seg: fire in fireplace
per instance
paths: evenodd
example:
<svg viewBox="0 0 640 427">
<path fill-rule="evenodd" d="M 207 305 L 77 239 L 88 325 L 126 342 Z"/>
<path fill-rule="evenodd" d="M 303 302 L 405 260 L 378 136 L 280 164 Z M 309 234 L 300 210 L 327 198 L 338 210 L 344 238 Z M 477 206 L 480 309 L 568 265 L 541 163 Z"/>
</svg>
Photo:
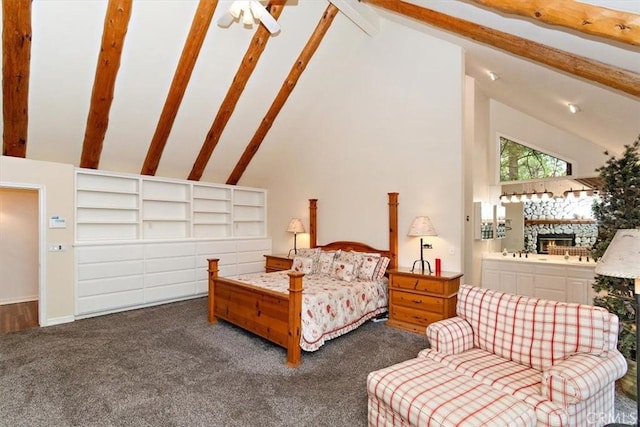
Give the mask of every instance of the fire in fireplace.
<svg viewBox="0 0 640 427">
<path fill-rule="evenodd" d="M 555 245 L 562 246 L 575 246 L 575 233 L 563 233 L 561 234 L 538 234 L 537 239 L 537 253 L 542 254 L 549 254 L 548 247 Z"/>
</svg>

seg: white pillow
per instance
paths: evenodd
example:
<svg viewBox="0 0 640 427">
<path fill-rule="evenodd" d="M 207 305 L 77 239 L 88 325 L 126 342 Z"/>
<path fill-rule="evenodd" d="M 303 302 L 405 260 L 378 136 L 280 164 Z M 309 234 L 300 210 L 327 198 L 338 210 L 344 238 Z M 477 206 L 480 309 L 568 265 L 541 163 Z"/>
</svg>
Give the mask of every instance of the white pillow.
<svg viewBox="0 0 640 427">
<path fill-rule="evenodd" d="M 331 272 L 331 276 L 335 277 L 339 279 L 347 282 L 351 282 L 353 278 L 354 265 L 350 263 L 346 263 L 341 261 L 335 260 L 332 266 Z"/>
<path fill-rule="evenodd" d="M 321 274 L 330 274 L 331 272 L 332 265 L 336 255 L 336 251 L 321 251 L 318 260 L 318 265 L 315 272 Z"/>
<path fill-rule="evenodd" d="M 368 281 L 372 281 L 373 279 L 376 268 L 379 263 L 380 259 L 380 254 L 370 254 L 362 254 L 362 262 L 356 274 L 357 279 Z"/>
<path fill-rule="evenodd" d="M 313 266 L 313 259 L 308 257 L 296 256 L 293 259 L 292 266 L 291 270 L 294 271 L 303 273 L 308 274 L 312 272 Z"/>
</svg>

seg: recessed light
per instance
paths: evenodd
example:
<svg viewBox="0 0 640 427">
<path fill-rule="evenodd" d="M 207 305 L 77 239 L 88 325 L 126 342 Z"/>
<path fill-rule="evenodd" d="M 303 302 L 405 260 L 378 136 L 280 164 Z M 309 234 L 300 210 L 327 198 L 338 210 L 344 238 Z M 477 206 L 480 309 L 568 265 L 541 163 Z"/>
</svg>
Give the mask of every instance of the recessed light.
<svg viewBox="0 0 640 427">
<path fill-rule="evenodd" d="M 568 106 L 570 112 L 574 114 L 580 112 L 581 110 L 579 106 L 578 105 L 569 103 Z"/>
<path fill-rule="evenodd" d="M 494 81 L 498 80 L 500 77 L 499 75 L 494 72 L 490 71 L 488 74 L 491 80 Z"/>
</svg>

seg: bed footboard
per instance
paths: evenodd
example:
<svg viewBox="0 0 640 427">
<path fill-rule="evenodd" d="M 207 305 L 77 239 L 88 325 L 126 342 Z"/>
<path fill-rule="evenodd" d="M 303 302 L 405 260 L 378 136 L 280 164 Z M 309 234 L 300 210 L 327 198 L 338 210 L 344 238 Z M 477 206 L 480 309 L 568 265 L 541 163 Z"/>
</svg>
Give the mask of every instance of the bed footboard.
<svg viewBox="0 0 640 427">
<path fill-rule="evenodd" d="M 218 259 L 208 259 L 209 267 L 208 308 L 208 322 L 215 323 L 220 318 L 258 335 L 287 349 L 287 365 L 296 367 L 301 361 L 301 350 L 300 346 L 301 330 L 302 284 L 303 273 L 289 272 L 289 294 L 283 294 L 218 276 Z"/>
</svg>

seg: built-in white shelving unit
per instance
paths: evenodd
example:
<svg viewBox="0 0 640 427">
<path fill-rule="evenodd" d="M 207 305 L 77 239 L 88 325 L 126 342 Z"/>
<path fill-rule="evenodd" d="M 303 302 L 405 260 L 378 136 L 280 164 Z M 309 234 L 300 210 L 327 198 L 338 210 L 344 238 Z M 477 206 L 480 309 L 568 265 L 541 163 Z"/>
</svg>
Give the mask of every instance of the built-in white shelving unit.
<svg viewBox="0 0 640 427">
<path fill-rule="evenodd" d="M 208 285 L 207 258 L 220 258 L 220 276 L 230 276 L 264 271 L 264 255 L 271 253 L 271 240 L 266 235 L 266 191 L 261 189 L 124 174 L 108 173 L 92 170 L 76 169 L 76 316 L 82 318 L 206 295 Z"/>
</svg>

